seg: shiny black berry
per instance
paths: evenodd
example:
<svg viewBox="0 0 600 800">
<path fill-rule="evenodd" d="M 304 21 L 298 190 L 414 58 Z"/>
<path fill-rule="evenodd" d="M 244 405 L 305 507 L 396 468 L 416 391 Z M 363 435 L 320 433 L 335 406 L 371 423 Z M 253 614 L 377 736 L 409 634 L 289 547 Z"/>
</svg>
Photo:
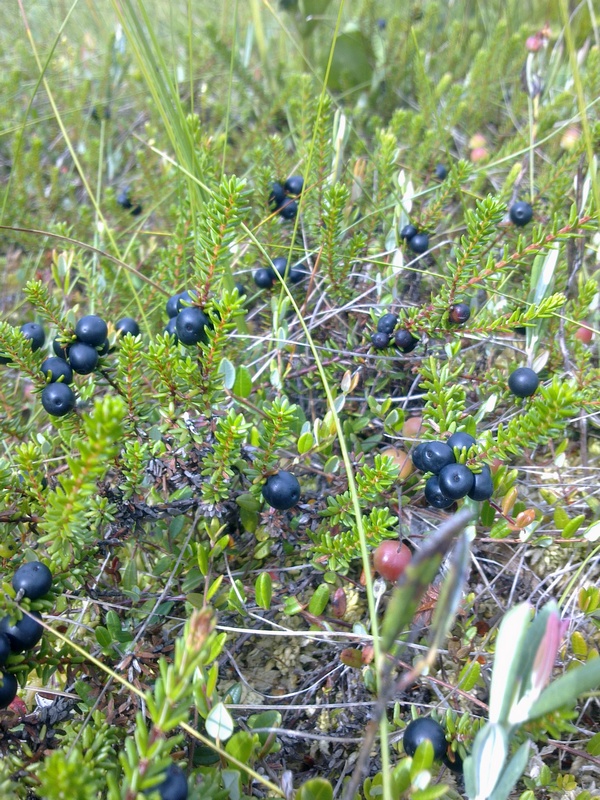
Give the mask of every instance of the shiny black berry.
<svg viewBox="0 0 600 800">
<path fill-rule="evenodd" d="M 279 209 L 286 199 L 286 195 L 283 187 L 279 182 L 274 182 L 271 186 L 271 191 L 269 195 L 269 204 L 273 211 Z"/>
<path fill-rule="evenodd" d="M 408 241 L 408 246 L 414 253 L 419 254 L 425 253 L 429 248 L 429 236 L 424 233 L 418 233 L 412 237 Z"/>
<path fill-rule="evenodd" d="M 286 510 L 291 508 L 296 505 L 300 497 L 300 484 L 296 477 L 291 473 L 287 471 L 281 471 L 268 477 L 262 489 L 263 496 L 268 505 L 278 510 Z"/>
<path fill-rule="evenodd" d="M 494 490 L 490 466 L 484 465 L 480 473 L 474 473 L 474 483 L 472 488 L 468 494 L 469 498 L 478 501 L 483 501 L 489 499 L 492 495 Z"/>
<path fill-rule="evenodd" d="M 59 339 L 55 338 L 53 341 L 53 350 L 56 356 L 64 360 L 67 360 L 69 350 L 71 345 L 70 344 L 66 346 L 62 345 Z"/>
<path fill-rule="evenodd" d="M 396 327 L 398 320 L 398 315 L 391 313 L 386 313 L 378 320 L 377 325 L 377 331 L 383 333 L 391 335 Z"/>
<path fill-rule="evenodd" d="M 210 320 L 202 310 L 194 306 L 181 309 L 176 319 L 176 330 L 179 341 L 186 346 L 190 346 L 201 342 L 206 343 L 208 340 L 205 329 L 210 326 Z"/>
<path fill-rule="evenodd" d="M 43 407 L 47 413 L 53 416 L 60 417 L 64 416 L 73 410 L 75 406 L 75 395 L 69 386 L 62 382 L 58 383 L 50 383 L 41 391 L 41 399 Z"/>
<path fill-rule="evenodd" d="M 424 493 L 426 499 L 429 504 L 436 508 L 443 509 L 447 508 L 453 504 L 454 500 L 446 496 L 441 490 L 439 484 L 438 477 L 434 474 L 426 481 Z"/>
<path fill-rule="evenodd" d="M 288 277 L 289 281 L 293 284 L 297 284 L 305 278 L 307 274 L 304 270 L 297 267 L 293 267 L 289 270 Z"/>
<path fill-rule="evenodd" d="M 164 333 L 174 337 L 176 342 L 178 342 L 178 338 L 176 328 L 176 323 L 177 319 L 176 316 L 170 318 L 164 330 Z"/>
<path fill-rule="evenodd" d="M 470 307 L 465 303 L 455 303 L 449 310 L 449 320 L 452 324 L 461 325 L 467 322 L 470 317 Z"/>
<path fill-rule="evenodd" d="M 286 220 L 292 220 L 296 217 L 298 209 L 298 203 L 294 200 L 286 200 L 279 210 L 279 213 L 282 218 Z"/>
<path fill-rule="evenodd" d="M 69 349 L 68 360 L 72 369 L 79 374 L 86 375 L 92 373 L 98 364 L 99 355 L 94 346 L 80 342 L 75 342 Z"/>
<path fill-rule="evenodd" d="M 187 800 L 188 794 L 188 786 L 185 772 L 175 764 L 171 764 L 165 772 L 164 780 L 154 789 L 159 792 L 161 800 Z"/>
<path fill-rule="evenodd" d="M 381 332 L 376 332 L 371 335 L 371 343 L 374 349 L 380 350 L 384 349 L 388 347 L 390 342 L 390 338 L 389 334 Z"/>
<path fill-rule="evenodd" d="M 174 295 L 168 300 L 166 306 L 167 316 L 170 318 L 175 317 L 183 308 L 191 306 L 195 302 L 195 298 L 190 291 L 185 290 Z"/>
<path fill-rule="evenodd" d="M 428 441 L 419 445 L 415 450 L 412 457 L 413 463 L 417 468 L 424 472 L 429 471 L 437 475 L 444 466 L 455 463 L 455 458 L 453 450 L 446 443 L 439 441 Z"/>
<path fill-rule="evenodd" d="M 414 236 L 418 234 L 418 230 L 417 227 L 410 223 L 405 225 L 400 232 L 400 237 L 406 241 L 410 241 Z"/>
<path fill-rule="evenodd" d="M 448 174 L 447 168 L 443 164 L 439 163 L 435 166 L 434 174 L 437 179 L 441 181 L 445 180 Z"/>
<path fill-rule="evenodd" d="M 0 709 L 7 708 L 16 697 L 18 686 L 15 676 L 11 673 L 0 673 L 0 678 L 1 682 L 0 689 Z"/>
<path fill-rule="evenodd" d="M 269 267 L 265 268 L 261 268 L 255 271 L 254 276 L 254 280 L 257 287 L 261 289 L 268 289 L 272 287 L 274 282 L 276 279 L 275 273 L 273 269 Z"/>
<path fill-rule="evenodd" d="M 303 177 L 300 175 L 295 175 L 289 177 L 284 184 L 284 191 L 290 195 L 298 196 L 302 193 L 303 189 Z"/>
<path fill-rule="evenodd" d="M 79 342 L 95 347 L 103 345 L 107 337 L 108 331 L 107 324 L 103 319 L 96 315 L 86 315 L 77 322 L 75 329 L 75 333 Z"/>
<path fill-rule="evenodd" d="M 528 203 L 520 200 L 512 205 L 509 212 L 509 217 L 512 223 L 518 227 L 522 227 L 528 224 L 533 219 L 533 211 L 532 206 Z"/>
<path fill-rule="evenodd" d="M 446 496 L 454 500 L 465 497 L 472 489 L 474 485 L 474 477 L 472 472 L 466 465 L 458 463 L 459 464 L 449 464 L 442 468 L 438 475 L 439 487 L 442 493 Z"/>
<path fill-rule="evenodd" d="M 41 562 L 37 561 L 27 562 L 18 568 L 13 576 L 12 585 L 16 592 L 23 591 L 23 596 L 31 600 L 36 600 L 46 595 L 50 590 L 52 586 L 52 574 L 49 568 Z"/>
<path fill-rule="evenodd" d="M 31 348 L 34 352 L 39 349 L 44 345 L 45 339 L 45 333 L 43 327 L 37 323 L 26 323 L 21 326 L 20 330 L 23 336 L 31 341 Z"/>
<path fill-rule="evenodd" d="M 116 331 L 122 336 L 128 335 L 135 336 L 139 335 L 140 329 L 137 321 L 130 317 L 124 317 L 117 322 L 115 326 Z"/>
<path fill-rule="evenodd" d="M 47 357 L 42 363 L 41 368 L 42 373 L 46 376 L 46 380 L 50 383 L 56 382 L 62 379 L 62 383 L 69 384 L 73 381 L 73 371 L 66 361 L 56 356 Z"/>
<path fill-rule="evenodd" d="M 534 394 L 538 387 L 540 382 L 537 373 L 533 370 L 527 367 L 519 367 L 509 377 L 508 384 L 510 391 L 517 396 L 522 398 L 530 396 Z"/>
<path fill-rule="evenodd" d="M 447 748 L 447 744 L 444 730 L 439 723 L 428 717 L 422 717 L 415 720 L 411 721 L 404 731 L 403 742 L 404 749 L 407 754 L 412 757 L 421 743 L 426 740 L 430 740 L 433 750 L 434 756 L 436 760 L 441 760 L 446 753 Z"/>
<path fill-rule="evenodd" d="M 22 618 L 15 624 L 11 626 L 9 617 L 5 617 L 0 620 L 0 632 L 5 634 L 9 639 L 12 653 L 19 653 L 32 649 L 41 640 L 44 631 L 43 627 L 38 620 L 42 618 L 38 612 L 34 611 L 31 616 L 24 614 Z"/>
<path fill-rule="evenodd" d="M 284 257 L 279 256 L 272 259 L 273 268 L 283 279 L 285 276 L 288 265 L 288 260 Z"/>
<path fill-rule="evenodd" d="M 141 214 L 143 210 L 143 205 L 138 203 L 132 208 L 130 212 L 132 216 L 137 216 Z"/>
<path fill-rule="evenodd" d="M 447 440 L 447 444 L 452 448 L 457 448 L 461 451 L 465 447 L 467 450 L 476 444 L 475 438 L 466 432 L 456 432 Z"/>
<path fill-rule="evenodd" d="M 394 340 L 396 347 L 404 353 L 408 353 L 414 350 L 418 345 L 420 340 L 405 329 L 399 329 L 395 335 Z"/>
</svg>

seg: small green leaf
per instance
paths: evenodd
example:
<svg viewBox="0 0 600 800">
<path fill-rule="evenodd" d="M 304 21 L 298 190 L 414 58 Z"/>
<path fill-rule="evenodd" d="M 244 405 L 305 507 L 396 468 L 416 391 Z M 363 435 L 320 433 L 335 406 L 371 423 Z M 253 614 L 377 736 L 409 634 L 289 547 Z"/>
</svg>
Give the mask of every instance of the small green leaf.
<svg viewBox="0 0 600 800">
<path fill-rule="evenodd" d="M 411 779 L 414 779 L 421 771 L 430 769 L 434 760 L 434 752 L 432 742 L 428 739 L 424 739 L 418 746 L 416 751 L 412 759 L 411 771 Z"/>
<path fill-rule="evenodd" d="M 299 613 L 303 610 L 303 606 L 296 597 L 292 596 L 290 597 L 286 597 L 284 601 L 284 613 L 289 616 L 294 615 Z"/>
<path fill-rule="evenodd" d="M 186 595 L 186 602 L 190 603 L 194 608 L 198 609 L 202 609 L 205 604 L 204 596 L 202 594 L 193 592 Z"/>
<path fill-rule="evenodd" d="M 244 366 L 239 366 L 237 369 L 235 379 L 233 386 L 233 393 L 239 397 L 246 398 L 250 396 L 252 392 L 252 379 L 249 370 Z"/>
<path fill-rule="evenodd" d="M 270 574 L 267 572 L 262 572 L 255 582 L 255 597 L 257 605 L 267 611 L 270 607 L 272 596 L 272 580 Z"/>
<path fill-rule="evenodd" d="M 134 559 L 133 558 L 129 560 L 123 573 L 122 582 L 122 586 L 126 591 L 130 591 L 137 586 L 137 567 Z"/>
<path fill-rule="evenodd" d="M 97 626 L 95 630 L 95 635 L 97 640 L 99 644 L 103 649 L 107 649 L 112 645 L 113 639 L 108 630 L 103 626 Z"/>
<path fill-rule="evenodd" d="M 255 751 L 255 741 L 253 736 L 246 731 L 237 731 L 226 744 L 226 752 L 233 757 L 244 763 L 249 763 Z"/>
<path fill-rule="evenodd" d="M 475 687 L 480 676 L 481 667 L 478 661 L 473 661 L 467 663 L 460 672 L 459 677 L 458 685 L 461 690 L 467 692 L 471 691 Z"/>
<path fill-rule="evenodd" d="M 586 746 L 586 751 L 591 755 L 595 757 L 600 756 L 600 732 L 598 732 L 590 739 Z"/>
<path fill-rule="evenodd" d="M 231 390 L 234 386 L 236 374 L 236 368 L 229 359 L 223 358 L 220 363 L 218 371 L 224 376 L 224 384 L 227 389 Z"/>
<path fill-rule="evenodd" d="M 259 500 L 253 495 L 249 493 L 240 495 L 236 498 L 236 502 L 239 507 L 247 511 L 254 512 L 258 511 L 261 505 Z"/>
<path fill-rule="evenodd" d="M 211 710 L 208 715 L 205 722 L 205 726 L 207 734 L 216 740 L 226 741 L 232 735 L 234 728 L 233 720 L 223 703 L 217 703 Z"/>
<path fill-rule="evenodd" d="M 317 588 L 313 594 L 309 603 L 308 611 L 315 616 L 320 616 L 325 609 L 329 601 L 330 595 L 330 587 L 326 584 L 322 582 Z"/>
<path fill-rule="evenodd" d="M 311 450 L 314 445 L 314 438 L 311 432 L 307 431 L 299 437 L 297 446 L 299 455 L 301 455 Z"/>
<path fill-rule="evenodd" d="M 296 800 L 332 800 L 333 796 L 333 789 L 330 782 L 322 778 L 314 778 L 304 783 L 299 789 L 296 796 Z"/>
<path fill-rule="evenodd" d="M 569 520 L 569 521 L 562 530 L 561 537 L 567 539 L 572 538 L 577 531 L 585 520 L 585 515 L 579 515 Z"/>
</svg>

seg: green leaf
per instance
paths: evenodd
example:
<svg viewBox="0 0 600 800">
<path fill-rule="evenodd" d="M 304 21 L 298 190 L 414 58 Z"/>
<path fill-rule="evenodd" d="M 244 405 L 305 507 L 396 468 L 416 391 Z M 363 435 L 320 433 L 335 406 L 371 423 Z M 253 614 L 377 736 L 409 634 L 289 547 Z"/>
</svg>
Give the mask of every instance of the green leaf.
<svg viewBox="0 0 600 800">
<path fill-rule="evenodd" d="M 353 30 L 341 34 L 336 38 L 334 51 L 328 81 L 328 87 L 335 91 L 347 91 L 357 89 L 368 90 L 372 75 L 372 61 L 373 55 L 369 39 L 359 30 Z"/>
<path fill-rule="evenodd" d="M 123 573 L 122 582 L 122 586 L 126 591 L 130 591 L 137 586 L 137 567 L 134 559 L 133 558 L 129 560 Z"/>
<path fill-rule="evenodd" d="M 272 580 L 270 574 L 267 572 L 262 572 L 255 582 L 255 594 L 256 604 L 267 611 L 270 607 L 272 596 Z"/>
<path fill-rule="evenodd" d="M 314 778 L 304 783 L 299 789 L 296 796 L 296 800 L 332 800 L 333 796 L 333 789 L 330 782 L 322 778 Z"/>
<path fill-rule="evenodd" d="M 95 635 L 97 640 L 99 644 L 103 649 L 107 649 L 112 645 L 113 639 L 108 630 L 103 626 L 97 626 L 95 630 Z"/>
<path fill-rule="evenodd" d="M 299 437 L 297 446 L 299 455 L 301 455 L 309 451 L 314 445 L 314 438 L 311 432 L 307 431 Z"/>
<path fill-rule="evenodd" d="M 600 755 L 600 732 L 598 732 L 590 739 L 586 746 L 586 751 L 591 755 L 596 757 Z"/>
<path fill-rule="evenodd" d="M 489 800 L 507 800 L 517 782 L 522 775 L 527 765 L 529 754 L 530 744 L 527 740 L 519 748 L 504 769 L 499 780 L 489 798 Z"/>
<path fill-rule="evenodd" d="M 248 368 L 242 365 L 237 368 L 232 390 L 235 395 L 239 397 L 246 398 L 250 396 L 252 392 L 252 379 Z"/>
<path fill-rule="evenodd" d="M 531 607 L 526 603 L 521 603 L 509 610 L 503 617 L 497 637 L 490 693 L 489 720 L 493 723 L 506 721 L 520 683 L 519 669 L 521 662 L 523 648 L 529 647 L 529 630 L 531 622 Z"/>
<path fill-rule="evenodd" d="M 473 661 L 467 663 L 460 672 L 459 677 L 458 685 L 461 690 L 467 692 L 471 691 L 475 687 L 480 676 L 481 667 L 478 661 Z"/>
<path fill-rule="evenodd" d="M 243 763 L 249 763 L 256 749 L 254 737 L 248 731 L 238 731 L 231 737 L 226 746 L 226 752 Z"/>
<path fill-rule="evenodd" d="M 281 715 L 279 711 L 270 710 L 258 714 L 252 715 L 248 718 L 248 727 L 252 730 L 256 730 L 266 728 L 272 729 L 277 728 L 281 725 Z M 271 734 L 266 731 L 259 731 L 257 734 L 262 745 L 264 745 Z"/>
<path fill-rule="evenodd" d="M 573 704 L 579 696 L 600 686 L 600 659 L 593 659 L 581 666 L 571 670 L 552 682 L 541 694 L 539 698 L 534 702 L 530 710 L 529 718 L 533 719 L 555 711 L 564 706 Z"/>
<path fill-rule="evenodd" d="M 416 751 L 412 759 L 412 763 L 410 773 L 413 780 L 421 771 L 430 769 L 434 760 L 434 752 L 432 742 L 428 739 L 424 739 L 418 746 Z"/>
<path fill-rule="evenodd" d="M 232 735 L 234 728 L 233 720 L 223 703 L 219 702 L 212 708 L 207 717 L 205 722 L 205 726 L 207 734 L 216 740 L 226 741 Z"/>
<path fill-rule="evenodd" d="M 224 357 L 221 361 L 219 367 L 218 372 L 224 376 L 224 384 L 226 388 L 230 390 L 234 387 L 236 375 L 236 369 L 232 362 L 228 359 Z"/>
<path fill-rule="evenodd" d="M 330 587 L 326 584 L 322 582 L 317 588 L 313 594 L 309 603 L 308 611 L 315 616 L 320 616 L 324 611 L 329 601 L 330 595 Z"/>
</svg>

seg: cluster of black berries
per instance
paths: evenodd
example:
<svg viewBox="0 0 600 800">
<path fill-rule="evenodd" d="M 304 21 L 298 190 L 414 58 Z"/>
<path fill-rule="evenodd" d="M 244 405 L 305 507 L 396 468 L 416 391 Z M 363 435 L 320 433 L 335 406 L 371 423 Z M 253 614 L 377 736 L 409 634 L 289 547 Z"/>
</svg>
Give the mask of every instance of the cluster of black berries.
<svg viewBox="0 0 600 800">
<path fill-rule="evenodd" d="M 429 236 L 425 233 L 420 233 L 415 225 L 411 224 L 407 224 L 402 229 L 400 233 L 400 237 L 405 240 L 409 248 L 416 254 L 424 254 L 429 248 Z"/>
<path fill-rule="evenodd" d="M 303 177 L 299 175 L 289 176 L 283 185 L 278 182 L 274 182 L 271 186 L 271 191 L 269 197 L 269 204 L 273 211 L 278 213 L 284 220 L 292 220 L 296 217 L 298 209 L 297 199 L 302 194 L 303 188 Z"/>
<path fill-rule="evenodd" d="M 30 615 L 24 614 L 18 622 L 12 625 L 9 616 L 0 619 L 0 667 L 4 667 L 11 654 L 19 654 L 25 651 L 32 650 L 42 638 L 44 629 L 39 621 L 40 615 L 37 611 L 33 611 Z M 26 563 L 19 567 L 13 576 L 12 585 L 17 594 L 17 602 L 24 598 L 34 601 L 38 600 L 48 594 L 52 586 L 52 575 L 48 567 L 43 563 L 35 561 Z M 11 673 L 0 670 L 0 708 L 7 708 L 14 699 L 17 692 L 17 682 L 15 676 Z"/>
<path fill-rule="evenodd" d="M 420 340 L 411 333 L 405 328 L 401 328 L 394 332 L 398 323 L 398 315 L 391 313 L 386 313 L 378 320 L 376 332 L 372 334 L 371 339 L 372 346 L 378 350 L 387 348 L 390 344 L 393 336 L 395 346 L 404 353 L 408 353 L 415 349 Z"/>
<path fill-rule="evenodd" d="M 164 331 L 186 346 L 209 342 L 206 332 L 207 328 L 211 329 L 213 326 L 208 316 L 202 309 L 195 305 L 196 297 L 192 292 L 185 290 L 169 298 L 166 304 L 166 310 L 169 320 Z"/>
<path fill-rule="evenodd" d="M 297 266 L 292 267 L 288 265 L 287 259 L 283 257 L 277 257 L 272 260 L 273 266 L 269 266 L 265 268 L 260 268 L 254 272 L 254 280 L 257 287 L 261 289 L 267 289 L 271 288 L 277 279 L 276 272 L 280 275 L 282 279 L 286 279 L 293 284 L 297 284 L 306 276 L 306 272 Z"/>
<path fill-rule="evenodd" d="M 455 450 L 461 451 L 468 450 L 476 444 L 474 437 L 464 432 L 456 432 L 446 442 L 438 441 L 429 441 L 419 444 L 412 454 L 412 460 L 415 467 L 424 472 L 434 473 L 425 483 L 425 497 L 432 506 L 442 509 L 450 506 L 453 502 L 466 496 L 477 501 L 482 501 L 490 498 L 493 492 L 493 483 L 489 466 L 484 465 L 479 473 L 474 473 L 464 464 L 456 462 Z"/>
</svg>

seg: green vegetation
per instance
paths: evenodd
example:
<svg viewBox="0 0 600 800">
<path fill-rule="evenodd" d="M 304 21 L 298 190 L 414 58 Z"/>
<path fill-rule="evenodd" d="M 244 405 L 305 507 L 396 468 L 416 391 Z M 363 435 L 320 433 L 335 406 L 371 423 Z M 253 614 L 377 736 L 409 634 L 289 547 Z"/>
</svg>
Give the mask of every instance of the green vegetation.
<svg viewBox="0 0 600 800">
<path fill-rule="evenodd" d="M 275 0 L 93 0 L 49 3 L 0 3 L 0 266 L 0 433 L 0 677 L 0 796 L 18 800 L 233 800 L 268 796 L 299 800 L 590 799 L 599 795 L 600 580 L 599 285 L 600 20 L 592 3 L 542 2 Z"/>
</svg>

